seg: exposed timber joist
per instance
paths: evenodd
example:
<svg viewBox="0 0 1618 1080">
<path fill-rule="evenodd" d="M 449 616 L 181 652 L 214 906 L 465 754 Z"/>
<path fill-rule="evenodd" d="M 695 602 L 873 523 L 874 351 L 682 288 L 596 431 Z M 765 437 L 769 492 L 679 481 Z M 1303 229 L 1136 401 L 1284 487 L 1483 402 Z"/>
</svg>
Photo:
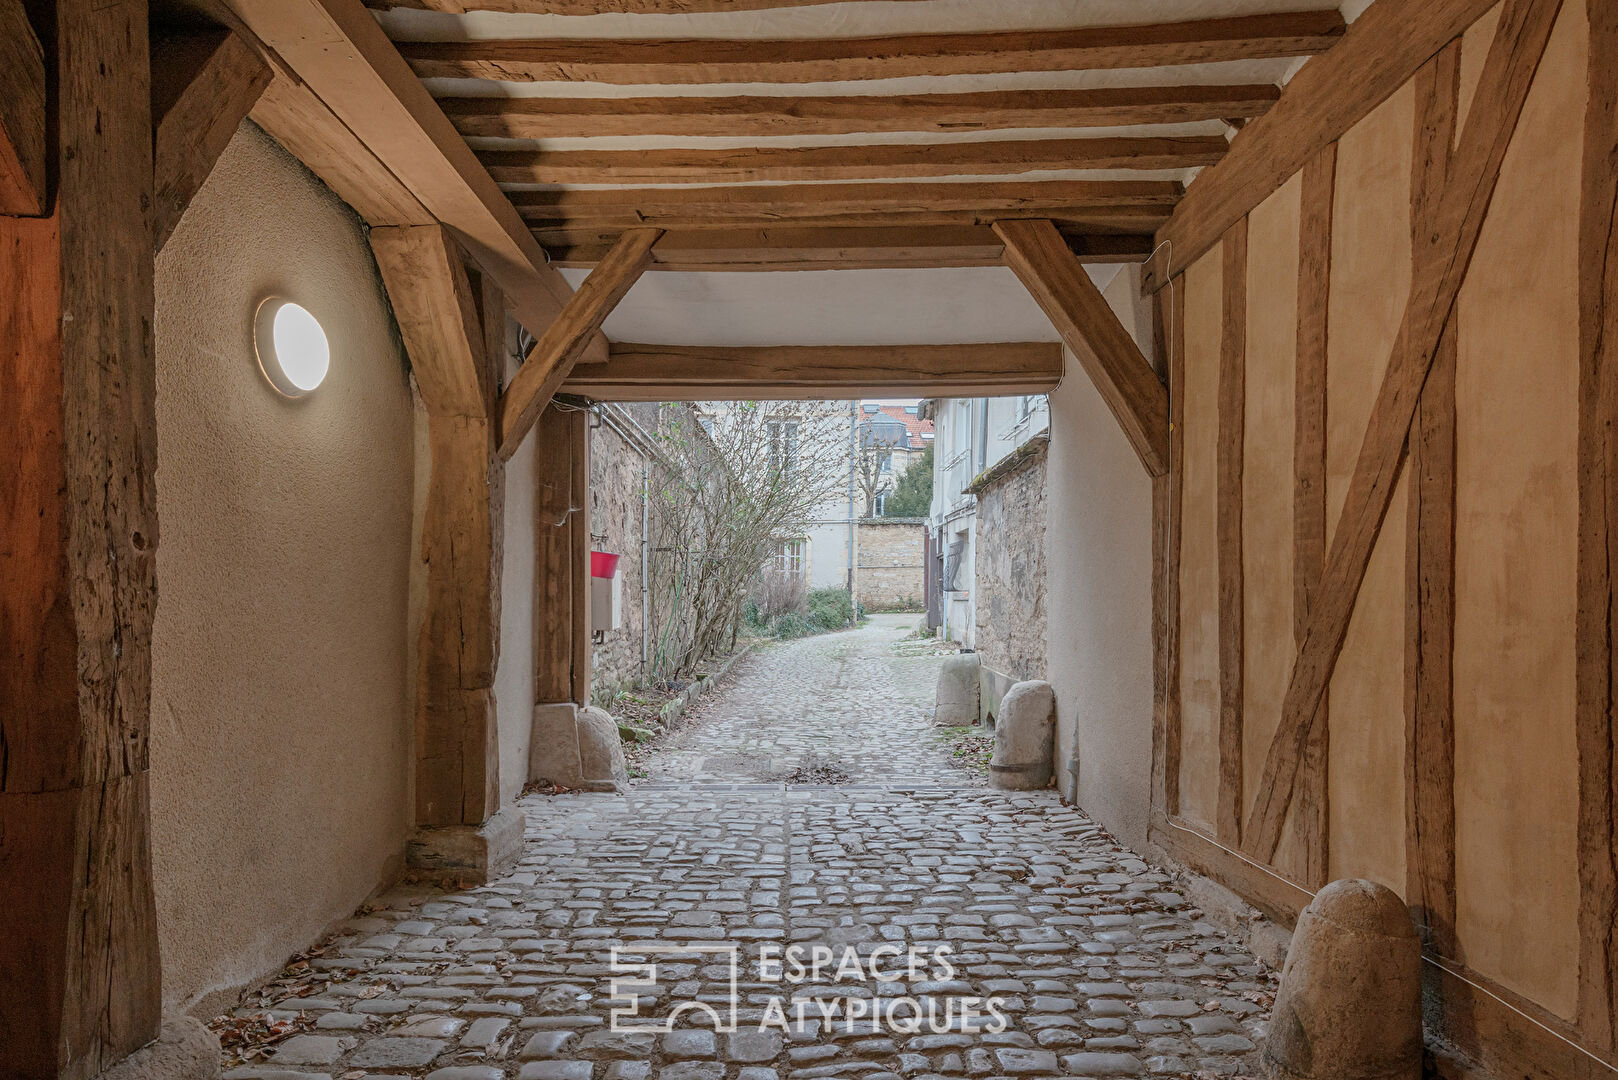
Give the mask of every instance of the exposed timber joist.
<svg viewBox="0 0 1618 1080">
<path fill-rule="evenodd" d="M 510 196 L 521 214 L 537 227 L 645 224 L 674 229 L 805 224 L 986 224 L 1009 215 L 1049 218 L 1058 222 L 1142 231 L 1144 220 L 1161 215 L 1165 220 L 1184 189 L 1175 181 L 1011 181 L 952 183 L 948 182 L 817 184 L 717 187 L 643 188 L 520 191 Z"/>
<path fill-rule="evenodd" d="M 1051 222 L 1039 220 L 1004 220 L 993 227 L 1005 243 L 1005 260 L 1043 310 L 1079 360 L 1151 476 L 1163 475 L 1168 469 L 1168 396 L 1164 385 Z"/>
<path fill-rule="evenodd" d="M 0 0 L 0 215 L 33 216 L 43 213 L 46 202 L 46 79 L 42 48 L 29 19 L 22 0 Z"/>
<path fill-rule="evenodd" d="M 228 5 L 259 40 L 275 51 L 296 76 L 436 220 L 451 228 L 484 272 L 492 275 L 506 296 L 511 314 L 534 334 L 542 335 L 570 298 L 572 290 L 552 267 L 512 206 L 359 0 L 227 0 Z M 281 119 L 297 128 L 296 114 Z M 604 351 L 604 338 L 591 345 Z"/>
<path fill-rule="evenodd" d="M 1236 221 L 1248 213 L 1326 147 L 1408 81 L 1427 60 L 1484 14 L 1498 0 L 1425 0 L 1419 4 L 1397 0 L 1377 0 L 1359 16 L 1335 46 L 1299 69 L 1272 110 L 1244 127 L 1231 142 L 1230 152 L 1219 164 L 1200 175 L 1157 238 L 1168 243 L 1149 265 L 1142 287 L 1154 292 L 1213 246 Z"/>
<path fill-rule="evenodd" d="M 736 40 L 494 40 L 409 43 L 400 48 L 420 76 L 519 81 L 601 82 L 611 84 L 802 83 L 1009 72 L 1132 68 L 1310 55 L 1328 49 L 1343 32 L 1343 21 L 1336 11 L 1307 11 L 1164 24 L 1055 30 L 911 35 L 836 39 Z"/>
<path fill-rule="evenodd" d="M 500 456 L 509 458 L 584 352 L 591 337 L 598 334 L 603 321 L 633 285 L 650 261 L 652 247 L 662 235 L 661 229 L 645 228 L 625 232 L 582 284 L 562 312 L 540 338 L 502 396 L 500 404 Z"/>
<path fill-rule="evenodd" d="M 1467 273 L 1503 160 L 1563 0 L 1505 0 L 1499 26 L 1486 58 L 1464 129 L 1413 260 L 1413 272 L 1406 309 L 1367 427 L 1288 686 L 1242 838 L 1243 848 L 1263 861 L 1274 859 L 1317 708 L 1324 699 L 1389 502 L 1404 461 L 1407 436 L 1445 325 Z"/>
<path fill-rule="evenodd" d="M 903 227 L 789 227 L 692 231 L 667 234 L 653 250 L 650 269 L 668 271 L 773 271 L 827 269 L 927 268 L 1001 265 L 1005 242 L 988 226 Z M 1065 239 L 1072 255 L 1083 262 L 1139 261 L 1151 250 L 1150 234 L 1071 235 Z M 601 261 L 610 249 L 611 234 L 539 232 L 558 266 L 589 266 Z"/>
<path fill-rule="evenodd" d="M 1273 84 L 1221 86 L 1189 85 L 1045 89 L 943 94 L 798 96 L 691 96 L 652 98 L 460 97 L 439 99 L 441 105 L 463 134 L 470 136 L 536 138 L 611 136 L 770 136 L 902 132 L 938 133 L 1015 128 L 1077 128 L 1215 120 L 1262 115 L 1280 95 Z"/>
<path fill-rule="evenodd" d="M 273 77 L 273 70 L 253 47 L 226 29 L 157 37 L 152 41 L 153 115 L 155 129 L 154 242 L 160 250 L 233 136 Z"/>
<path fill-rule="evenodd" d="M 806 147 L 752 147 L 696 150 L 680 149 L 588 151 L 482 151 L 477 155 L 497 181 L 504 183 L 580 183 L 599 184 L 694 183 L 716 184 L 761 181 L 840 181 L 984 174 L 1014 174 L 1045 170 L 1106 169 L 1170 170 L 1215 164 L 1226 151 L 1227 141 L 1218 135 L 1174 138 L 1140 137 L 948 143 L 910 143 Z"/>
<path fill-rule="evenodd" d="M 479 11 L 527 14 L 548 14 L 572 16 L 604 14 L 688 14 L 710 12 L 748 11 L 811 6 L 830 3 L 841 3 L 847 0 L 366 0 L 367 6 L 378 9 L 402 8 L 457 13 Z"/>
<path fill-rule="evenodd" d="M 1055 341 L 975 344 L 915 345 L 719 347 L 613 343 L 608 363 L 579 364 L 561 387 L 562 391 L 604 400 L 631 401 L 744 398 L 798 399 L 931 393 L 971 396 L 1048 393 L 1062 376 L 1062 349 Z"/>
</svg>

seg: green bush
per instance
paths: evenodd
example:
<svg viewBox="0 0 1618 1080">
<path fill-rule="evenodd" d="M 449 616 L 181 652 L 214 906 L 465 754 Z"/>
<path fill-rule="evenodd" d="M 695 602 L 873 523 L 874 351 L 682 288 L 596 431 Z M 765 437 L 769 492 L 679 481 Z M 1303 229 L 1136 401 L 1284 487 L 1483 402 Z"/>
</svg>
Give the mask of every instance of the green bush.
<svg viewBox="0 0 1618 1080">
<path fill-rule="evenodd" d="M 808 595 L 809 620 L 819 631 L 831 631 L 845 629 L 854 623 L 856 615 L 848 590 L 833 586 L 812 590 Z"/>
<path fill-rule="evenodd" d="M 778 639 L 787 640 L 810 636 L 821 632 L 822 628 L 810 619 L 795 612 L 787 612 L 777 617 L 772 624 L 772 635 Z"/>
</svg>

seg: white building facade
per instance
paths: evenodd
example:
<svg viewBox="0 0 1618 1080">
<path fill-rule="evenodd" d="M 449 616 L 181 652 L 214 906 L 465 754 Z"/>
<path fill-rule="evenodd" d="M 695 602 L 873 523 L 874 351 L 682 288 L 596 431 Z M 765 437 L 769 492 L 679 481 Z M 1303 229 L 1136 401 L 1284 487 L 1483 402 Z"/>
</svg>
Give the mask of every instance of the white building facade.
<svg viewBox="0 0 1618 1080">
<path fill-rule="evenodd" d="M 931 399 L 923 403 L 923 415 L 933 419 L 935 453 L 933 496 L 928 519 L 928 556 L 932 563 L 932 593 L 928 598 L 929 623 L 946 638 L 976 649 L 975 567 L 977 544 L 977 498 L 968 489 L 975 478 L 988 471 L 1034 437 L 1050 431 L 1050 410 L 1046 395 L 987 398 Z"/>
</svg>

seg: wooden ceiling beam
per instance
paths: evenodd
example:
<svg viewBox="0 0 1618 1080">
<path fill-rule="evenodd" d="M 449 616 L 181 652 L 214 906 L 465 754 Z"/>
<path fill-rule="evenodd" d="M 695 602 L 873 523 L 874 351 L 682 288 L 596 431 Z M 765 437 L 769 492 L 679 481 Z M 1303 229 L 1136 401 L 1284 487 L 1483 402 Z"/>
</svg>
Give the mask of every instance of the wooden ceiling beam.
<svg viewBox="0 0 1618 1080">
<path fill-rule="evenodd" d="M 711 12 L 749 11 L 812 6 L 830 3 L 841 3 L 847 0 L 366 0 L 367 6 L 382 10 L 400 8 L 458 13 L 476 11 L 574 16 L 605 14 L 687 14 Z"/>
<path fill-rule="evenodd" d="M 1220 86 L 1191 84 L 1172 86 L 1114 87 L 907 95 L 772 96 L 625 98 L 487 97 L 440 98 L 440 104 L 464 136 L 543 138 L 610 136 L 778 136 L 897 132 L 937 133 L 1014 128 L 1081 128 L 1248 118 L 1265 113 L 1279 95 L 1279 88 L 1271 84 Z"/>
<path fill-rule="evenodd" d="M 718 184 L 757 181 L 842 181 L 984 174 L 1015 174 L 1046 170 L 1111 169 L 1174 170 L 1214 164 L 1223 156 L 1228 142 L 1221 136 L 1176 138 L 1106 138 L 947 143 L 903 143 L 809 147 L 753 147 L 694 150 L 679 149 L 588 151 L 483 151 L 477 156 L 501 183 L 580 183 L 603 184 L 686 183 Z"/>
<path fill-rule="evenodd" d="M 152 44 L 152 109 L 155 129 L 153 226 L 155 247 L 160 250 L 244 119 L 249 114 L 274 76 L 271 66 L 247 41 L 222 28 L 154 37 Z"/>
<path fill-rule="evenodd" d="M 561 390 L 602 400 L 639 401 L 745 398 L 800 399 L 947 393 L 962 397 L 1044 393 L 1053 390 L 1062 377 L 1062 348 L 1057 342 L 1002 342 L 981 344 L 911 345 L 720 347 L 613 343 L 607 363 L 578 364 Z"/>
<path fill-rule="evenodd" d="M 1008 181 L 996 182 L 847 183 L 750 186 L 518 191 L 511 194 L 513 203 L 530 223 L 651 224 L 672 228 L 758 226 L 808 220 L 831 224 L 833 219 L 890 219 L 910 215 L 943 223 L 974 223 L 978 216 L 1026 215 L 1087 222 L 1159 212 L 1167 216 L 1184 191 L 1176 181 Z"/>
<path fill-rule="evenodd" d="M 1050 221 L 1012 220 L 999 222 L 994 229 L 1005 242 L 1006 262 L 1045 312 L 1086 371 L 1151 476 L 1162 476 L 1168 472 L 1168 394 L 1161 380 L 1093 282 L 1071 254 L 1055 226 Z"/>
<path fill-rule="evenodd" d="M 1037 31 L 931 34 L 835 39 L 742 40 L 738 39 L 491 40 L 407 43 L 400 50 L 423 77 L 479 78 L 503 81 L 561 81 L 618 84 L 805 83 L 966 74 L 1132 68 L 1311 55 L 1328 49 L 1343 32 L 1344 24 L 1337 11 L 1305 11 L 1162 24 Z"/>
<path fill-rule="evenodd" d="M 47 203 L 46 142 L 46 80 L 42 47 L 32 27 L 22 0 L 0 0 L 0 216 L 37 216 L 43 214 Z"/>
<path fill-rule="evenodd" d="M 562 312 L 538 340 L 500 399 L 500 457 L 509 459 L 585 350 L 607 317 L 647 267 L 653 246 L 662 235 L 662 230 L 645 228 L 625 232 L 582 284 Z"/>
<path fill-rule="evenodd" d="M 828 228 L 798 227 L 670 232 L 653 248 L 650 271 L 788 271 L 834 269 L 929 268 L 1002 265 L 1005 243 L 987 226 L 948 227 Z M 1079 261 L 1109 263 L 1141 260 L 1150 252 L 1152 237 L 1147 233 L 1111 235 L 1074 235 L 1065 240 Z M 610 250 L 608 237 L 570 237 L 563 235 L 552 236 L 551 254 L 555 265 L 567 267 L 595 265 Z"/>
<path fill-rule="evenodd" d="M 612 213 L 596 213 L 586 217 L 531 221 L 536 237 L 548 250 L 554 242 L 575 243 L 579 240 L 558 240 L 554 237 L 615 236 L 621 230 L 650 224 L 673 231 L 800 228 L 869 228 L 988 225 L 1008 215 L 1006 211 L 997 209 L 883 211 L 880 207 L 865 213 L 790 216 L 767 214 L 741 214 L 709 219 L 680 214 L 640 216 L 631 208 Z M 1012 212 L 1056 221 L 1064 231 L 1090 233 L 1151 233 L 1168 221 L 1169 207 L 1149 203 L 1096 209 L 1033 205 Z"/>
<path fill-rule="evenodd" d="M 1425 62 L 1496 4 L 1497 0 L 1424 0 L 1420 4 L 1396 0 L 1377 0 L 1366 9 L 1331 50 L 1299 69 L 1272 110 L 1244 127 L 1232 140 L 1229 154 L 1220 163 L 1199 176 L 1169 222 L 1158 234 L 1165 250 L 1147 266 L 1142 288 L 1154 292 L 1213 246 L 1233 224 L 1269 196 L 1316 155 L 1405 84 Z"/>
<path fill-rule="evenodd" d="M 225 0 L 231 10 L 259 40 L 275 52 L 296 77 L 434 219 L 450 227 L 484 272 L 493 277 L 506 295 L 512 315 L 536 335 L 543 335 L 573 293 L 553 268 L 515 210 L 359 0 Z M 299 119 L 295 114 L 281 118 L 296 128 Z M 606 348 L 602 338 L 593 347 Z"/>
</svg>

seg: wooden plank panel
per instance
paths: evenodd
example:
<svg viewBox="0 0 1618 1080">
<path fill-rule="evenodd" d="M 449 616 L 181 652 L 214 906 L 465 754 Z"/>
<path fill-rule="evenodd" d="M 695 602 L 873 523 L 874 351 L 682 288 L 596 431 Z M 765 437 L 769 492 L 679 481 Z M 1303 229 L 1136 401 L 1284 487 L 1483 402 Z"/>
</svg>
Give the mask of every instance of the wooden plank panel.
<svg viewBox="0 0 1618 1080">
<path fill-rule="evenodd" d="M 654 248 L 649 269 L 671 271 L 773 271 L 1002 265 L 1005 245 L 991 228 L 980 226 L 903 227 L 882 228 L 789 226 L 759 229 L 698 230 L 667 234 Z M 1150 234 L 1066 236 L 1069 251 L 1081 262 L 1113 263 L 1138 260 L 1150 251 Z M 575 234 L 537 233 L 557 246 L 551 247 L 553 263 L 560 266 L 591 266 L 600 262 L 611 249 L 604 238 L 574 246 Z"/>
<path fill-rule="evenodd" d="M 1015 342 L 961 345 L 720 347 L 614 343 L 609 362 L 576 365 L 561 391 L 607 400 L 632 401 L 740 397 L 793 399 L 833 396 L 877 396 L 877 390 L 899 394 L 929 388 L 961 397 L 1048 392 L 1062 377 L 1062 346 L 1053 342 Z"/>
<path fill-rule="evenodd" d="M 0 0 L 0 215 L 37 215 L 44 212 L 46 203 L 46 80 L 43 51 L 21 0 Z"/>
<path fill-rule="evenodd" d="M 1238 845 L 1244 806 L 1242 764 L 1243 738 L 1244 599 L 1242 525 L 1242 486 L 1246 399 L 1245 369 L 1246 355 L 1248 224 L 1245 217 L 1228 231 L 1223 241 L 1222 302 L 1216 466 L 1217 499 L 1216 512 L 1218 595 L 1218 645 L 1220 681 L 1217 836 L 1226 845 Z"/>
<path fill-rule="evenodd" d="M 1052 224 L 1047 221 L 1006 221 L 995 224 L 995 231 L 1006 244 L 1006 262 L 1035 299 L 1084 368 L 1150 474 L 1162 475 L 1168 468 L 1168 406 L 1165 386 Z"/>
<path fill-rule="evenodd" d="M 1468 965 L 1562 1017 L 1577 1015 L 1579 946 L 1578 733 L 1578 493 L 1581 126 L 1586 101 L 1585 22 L 1581 4 L 1567 3 L 1551 37 L 1504 163 L 1471 270 L 1455 306 L 1457 423 L 1454 670 L 1456 938 Z M 1468 127 L 1490 110 L 1486 75 L 1469 114 Z M 1451 176 L 1460 169 L 1464 145 L 1453 160 Z M 1509 33 L 1509 5 L 1499 34 Z"/>
<path fill-rule="evenodd" d="M 153 112 L 156 129 L 154 157 L 155 191 L 153 211 L 155 243 L 160 250 L 238 128 L 274 75 L 269 65 L 248 43 L 227 30 L 166 36 L 153 44 Z"/>
<path fill-rule="evenodd" d="M 1613 709 L 1618 697 L 1612 651 L 1616 640 L 1613 568 L 1618 565 L 1618 233 L 1614 215 L 1618 196 L 1618 92 L 1618 7 L 1600 0 L 1589 0 L 1588 102 L 1585 123 L 1579 239 L 1580 360 L 1577 732 L 1579 763 L 1580 964 L 1578 1022 L 1587 1037 L 1607 1051 L 1618 1047 L 1618 938 L 1618 838 L 1612 796 L 1615 775 Z"/>
<path fill-rule="evenodd" d="M 1561 0 L 1506 0 L 1507 8 L 1481 80 L 1475 107 L 1461 136 L 1454 166 L 1435 215 L 1439 226 L 1417 254 L 1410 301 L 1346 499 L 1341 527 L 1330 548 L 1319 600 L 1314 605 L 1288 693 L 1286 708 L 1266 763 L 1260 803 L 1256 806 L 1243 842 L 1263 858 L 1272 857 L 1294 788 L 1299 762 L 1311 722 L 1331 676 L 1376 539 L 1402 465 L 1405 437 L 1445 319 L 1469 266 L 1501 165 Z"/>
<path fill-rule="evenodd" d="M 846 39 L 729 40 L 719 39 L 514 40 L 407 43 L 400 49 L 422 77 L 477 78 L 511 81 L 558 81 L 661 85 L 716 83 L 799 83 L 1006 72 L 1148 67 L 1316 54 L 1330 47 L 1343 32 L 1343 21 L 1335 10 L 1272 14 L 1142 26 L 1098 27 L 1069 30 L 886 36 Z"/>
<path fill-rule="evenodd" d="M 1452 644 L 1454 612 L 1456 335 L 1453 317 L 1446 327 L 1414 421 L 1407 466 L 1410 503 L 1407 513 L 1406 647 L 1407 713 L 1406 810 L 1407 902 L 1427 941 L 1442 955 L 1455 957 L 1455 839 Z M 1415 243 L 1429 223 L 1447 171 L 1457 125 L 1460 39 L 1448 44 L 1415 78 L 1416 112 L 1410 223 Z"/>
<path fill-rule="evenodd" d="M 1299 261 L 1294 463 L 1294 642 L 1301 647 L 1309 611 L 1318 591 L 1326 554 L 1327 514 L 1327 427 L 1326 392 L 1332 235 L 1337 146 L 1334 141 L 1307 163 L 1302 172 Z M 1298 803 L 1293 815 L 1303 842 L 1303 879 L 1308 887 L 1317 889 L 1329 882 L 1329 703 L 1323 700 L 1312 723 L 1299 780 Z"/>
<path fill-rule="evenodd" d="M 1214 164 L 1225 153 L 1226 141 L 1217 135 L 1186 137 L 1125 137 L 916 144 L 912 143 L 803 147 L 747 147 L 724 149 L 548 150 L 484 150 L 477 157 L 500 183 L 648 184 L 669 183 L 719 184 L 764 181 L 843 181 L 1085 169 L 1180 169 Z"/>
<path fill-rule="evenodd" d="M 663 234 L 659 229 L 640 229 L 627 231 L 581 285 L 568 304 L 535 345 L 500 399 L 500 455 L 508 459 L 595 335 L 599 332 L 602 323 L 634 284 L 650 260 L 651 248 Z"/>
<path fill-rule="evenodd" d="M 606 98 L 464 97 L 440 98 L 440 105 L 462 133 L 469 136 L 536 138 L 619 136 L 774 136 L 896 132 L 949 132 L 1014 128 L 1077 128 L 1202 121 L 1262 115 L 1277 99 L 1280 90 L 1272 84 L 1217 86 L 1191 84 L 1179 86 L 1111 87 L 998 91 L 953 94 Z"/>
<path fill-rule="evenodd" d="M 1232 141 L 1230 154 L 1221 164 L 1200 175 L 1158 240 L 1170 242 L 1170 248 L 1149 264 L 1144 286 L 1153 290 L 1215 243 L 1225 230 L 1408 81 L 1421 65 L 1498 1 L 1494 0 L 1425 0 L 1417 5 L 1400 0 L 1376 0 L 1354 22 L 1337 46 L 1299 71 L 1289 82 L 1279 102 L 1269 113 L 1245 126 Z"/>
</svg>

